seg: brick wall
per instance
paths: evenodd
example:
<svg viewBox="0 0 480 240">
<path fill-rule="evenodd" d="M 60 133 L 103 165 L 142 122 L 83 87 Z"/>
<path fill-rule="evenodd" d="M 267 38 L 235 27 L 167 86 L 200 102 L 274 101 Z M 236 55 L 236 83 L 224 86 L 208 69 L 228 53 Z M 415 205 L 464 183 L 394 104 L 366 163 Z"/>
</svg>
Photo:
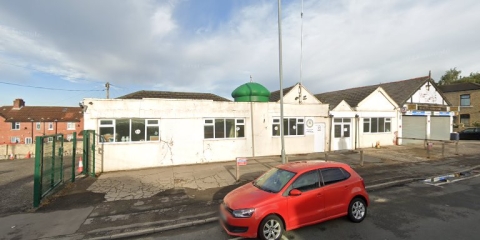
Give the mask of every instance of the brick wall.
<svg viewBox="0 0 480 240">
<path fill-rule="evenodd" d="M 77 136 L 83 129 L 83 118 L 78 122 L 74 122 L 69 126 L 75 129 L 67 129 L 68 123 L 66 122 L 20 122 L 18 129 L 12 129 L 12 122 L 5 122 L 4 118 L 0 117 L 0 144 L 8 144 L 12 143 L 12 137 L 18 138 L 19 144 L 23 144 L 27 143 L 29 137 L 32 141 L 33 144 L 36 136 L 50 135 L 57 134 L 64 134 L 65 139 L 69 135 L 73 134 L 73 132 L 77 132 Z"/>
<path fill-rule="evenodd" d="M 456 116 L 454 124 L 460 124 L 460 114 L 469 114 L 470 116 L 470 120 L 468 125 L 465 125 L 465 127 L 473 126 L 474 123 L 479 123 L 480 125 L 480 90 L 470 90 L 472 91 L 468 91 L 454 92 L 444 93 L 445 97 L 450 101 L 453 106 L 460 106 L 460 96 L 464 94 L 470 94 L 470 106 L 462 106 L 461 105 L 459 114 Z"/>
<path fill-rule="evenodd" d="M 35 144 L 0 144 L 0 159 L 10 159 L 11 154 L 13 154 L 15 159 L 21 159 L 26 158 L 29 152 L 30 152 L 31 157 L 33 158 L 35 153 Z M 72 143 L 66 142 L 64 144 L 64 151 L 65 155 L 71 155 L 73 147 Z M 81 141 L 77 141 L 77 149 L 76 153 L 78 154 L 82 154 L 83 150 L 83 142 Z"/>
</svg>

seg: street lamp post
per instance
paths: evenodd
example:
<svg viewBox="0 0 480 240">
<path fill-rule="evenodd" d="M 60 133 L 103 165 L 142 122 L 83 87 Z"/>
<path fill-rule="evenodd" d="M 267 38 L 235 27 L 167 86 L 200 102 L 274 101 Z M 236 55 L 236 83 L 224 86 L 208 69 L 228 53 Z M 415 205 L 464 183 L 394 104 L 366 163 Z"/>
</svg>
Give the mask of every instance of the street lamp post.
<svg viewBox="0 0 480 240">
<path fill-rule="evenodd" d="M 282 42 L 281 21 L 281 0 L 278 0 L 278 18 L 279 40 L 279 67 L 280 89 L 280 126 L 281 148 L 281 155 L 282 163 L 286 163 L 285 153 L 284 134 L 284 122 L 283 101 L 283 76 L 282 55 Z"/>
</svg>

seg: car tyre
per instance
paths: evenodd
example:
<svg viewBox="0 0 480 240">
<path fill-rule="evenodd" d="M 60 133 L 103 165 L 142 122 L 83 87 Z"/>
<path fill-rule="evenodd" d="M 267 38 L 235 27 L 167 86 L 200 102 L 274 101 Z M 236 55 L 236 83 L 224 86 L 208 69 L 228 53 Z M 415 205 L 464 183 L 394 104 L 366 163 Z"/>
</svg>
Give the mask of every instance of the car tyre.
<svg viewBox="0 0 480 240">
<path fill-rule="evenodd" d="M 349 219 L 353 222 L 358 223 L 362 221 L 363 221 L 366 216 L 367 212 L 367 207 L 365 201 L 362 199 L 357 197 L 352 200 L 349 205 L 348 214 Z"/>
<path fill-rule="evenodd" d="M 283 234 L 284 228 L 282 220 L 276 215 L 269 215 L 263 219 L 259 227 L 258 232 L 258 237 L 263 240 L 280 240 Z"/>
</svg>

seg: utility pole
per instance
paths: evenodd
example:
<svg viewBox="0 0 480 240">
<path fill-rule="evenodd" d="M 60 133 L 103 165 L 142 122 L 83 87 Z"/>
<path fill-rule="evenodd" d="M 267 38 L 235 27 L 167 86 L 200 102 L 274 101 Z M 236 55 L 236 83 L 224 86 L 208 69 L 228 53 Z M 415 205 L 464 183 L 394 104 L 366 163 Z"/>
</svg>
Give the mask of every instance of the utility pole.
<svg viewBox="0 0 480 240">
<path fill-rule="evenodd" d="M 280 126 L 281 148 L 281 155 L 282 163 L 286 163 L 285 151 L 284 134 L 284 126 L 283 99 L 283 76 L 282 55 L 282 40 L 281 35 L 282 37 L 281 28 L 281 0 L 278 0 L 278 18 L 279 40 L 279 61 L 280 93 L 280 114 L 281 112 L 280 121 Z"/>
<path fill-rule="evenodd" d="M 110 85 L 108 81 L 105 85 L 106 89 L 106 98 L 109 99 L 109 93 Z"/>
</svg>

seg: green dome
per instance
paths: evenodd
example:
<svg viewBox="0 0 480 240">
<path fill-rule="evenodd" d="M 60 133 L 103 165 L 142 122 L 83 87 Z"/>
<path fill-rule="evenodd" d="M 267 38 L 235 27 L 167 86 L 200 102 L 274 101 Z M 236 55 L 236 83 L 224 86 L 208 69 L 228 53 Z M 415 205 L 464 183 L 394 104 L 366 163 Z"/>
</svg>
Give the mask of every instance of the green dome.
<svg viewBox="0 0 480 240">
<path fill-rule="evenodd" d="M 234 98 L 235 102 L 269 102 L 270 92 L 262 85 L 258 83 L 250 82 L 237 87 L 232 93 L 231 96 Z"/>
</svg>

